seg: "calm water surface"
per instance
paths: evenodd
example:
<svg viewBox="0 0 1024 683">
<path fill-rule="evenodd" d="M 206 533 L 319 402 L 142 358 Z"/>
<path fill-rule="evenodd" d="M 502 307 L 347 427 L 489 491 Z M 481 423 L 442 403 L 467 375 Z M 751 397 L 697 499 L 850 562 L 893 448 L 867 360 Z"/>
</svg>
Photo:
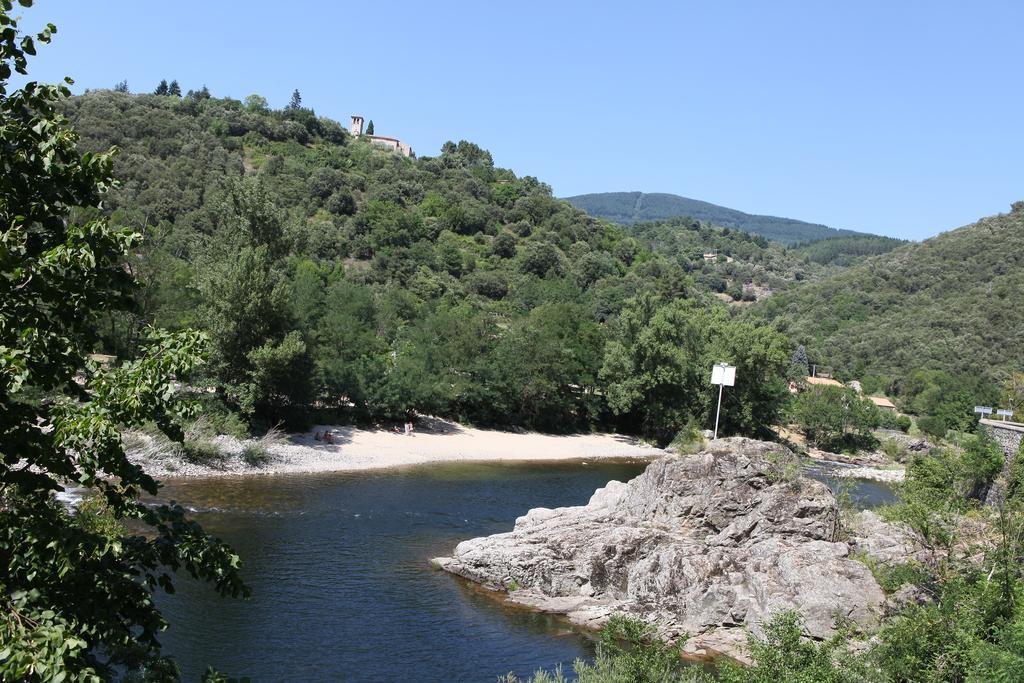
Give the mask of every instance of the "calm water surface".
<svg viewBox="0 0 1024 683">
<path fill-rule="evenodd" d="M 553 507 L 585 503 L 595 490 L 613 479 L 628 480 L 642 472 L 643 464 L 439 464 L 406 470 L 369 473 L 276 476 L 168 482 L 162 494 L 193 509 L 195 518 L 234 547 L 243 558 L 245 579 L 254 592 L 251 601 L 220 599 L 206 586 L 178 578 L 178 593 L 159 600 L 172 625 L 164 637 L 165 651 L 177 658 L 186 680 L 197 680 L 208 664 L 234 676 L 246 675 L 257 681 L 492 681 L 510 671 L 522 676 L 561 663 L 569 670 L 574 659 L 593 656 L 593 644 L 557 618 L 503 606 L 498 599 L 446 573 L 431 569 L 429 559 L 449 554 L 460 540 L 510 530 L 515 518 L 538 506 Z M 893 496 L 885 485 L 855 481 L 854 496 L 866 507 L 889 501 Z M 811 474 L 828 481 L 827 472 Z"/>
<path fill-rule="evenodd" d="M 515 519 L 533 507 L 584 504 L 596 489 L 613 479 L 627 480 L 642 472 L 643 464 L 532 464 L 441 465 L 378 473 L 285 476 L 168 482 L 162 494 L 196 510 L 194 518 L 234 547 L 243 558 L 245 579 L 254 592 L 251 601 L 220 599 L 206 586 L 178 579 L 178 594 L 160 599 L 172 626 L 163 638 L 166 652 L 177 658 L 186 680 L 197 680 L 208 664 L 234 676 L 246 675 L 257 681 L 492 681 L 511 670 L 522 676 L 562 662 L 568 670 L 575 658 L 593 656 L 592 644 L 554 617 L 502 606 L 495 598 L 446 573 L 431 569 L 429 559 L 450 553 L 460 540 L 510 530 Z"/>
</svg>

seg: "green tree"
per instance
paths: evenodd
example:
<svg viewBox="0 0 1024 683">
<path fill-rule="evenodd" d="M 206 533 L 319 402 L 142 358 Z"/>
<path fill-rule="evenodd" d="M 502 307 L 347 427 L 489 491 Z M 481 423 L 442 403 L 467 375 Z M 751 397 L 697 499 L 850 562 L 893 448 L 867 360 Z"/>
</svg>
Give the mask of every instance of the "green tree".
<svg viewBox="0 0 1024 683">
<path fill-rule="evenodd" d="M 1000 407 L 1014 411 L 1015 419 L 1020 420 L 1024 420 L 1024 372 L 1017 372 L 1015 371 L 1004 381 L 999 402 Z"/>
<path fill-rule="evenodd" d="M 815 385 L 800 393 L 792 403 L 792 416 L 811 443 L 827 449 L 855 448 L 870 443 L 872 430 L 878 427 L 880 419 L 879 411 L 872 403 L 853 390 L 844 387 Z"/>
<path fill-rule="evenodd" d="M 244 101 L 246 108 L 250 111 L 256 113 L 263 113 L 269 111 L 269 104 L 267 99 L 257 94 L 253 94 L 246 97 Z"/>
<path fill-rule="evenodd" d="M 181 90 L 180 86 L 176 80 L 172 80 L 168 87 L 168 95 L 176 97 L 181 97 Z"/>
<path fill-rule="evenodd" d="M 292 94 L 289 102 L 286 108 L 289 110 L 297 110 L 301 108 L 301 104 L 302 100 L 301 95 L 298 89 L 295 89 Z"/>
<path fill-rule="evenodd" d="M 154 92 L 155 95 L 165 96 L 169 94 L 169 88 L 166 79 L 162 79 L 156 88 Z"/>
<path fill-rule="evenodd" d="M 113 91 L 120 93 L 124 93 L 126 94 L 130 92 L 128 83 L 125 79 L 115 84 Z"/>
<path fill-rule="evenodd" d="M 308 350 L 300 336 L 290 335 L 295 330 L 290 305 L 291 292 L 281 259 L 287 249 L 283 218 L 270 201 L 260 180 L 248 178 L 228 185 L 217 211 L 217 226 L 200 260 L 198 283 L 202 298 L 201 317 L 211 337 L 210 373 L 222 396 L 246 415 L 277 420 L 293 415 L 312 399 L 311 374 L 299 370 L 309 367 Z"/>
<path fill-rule="evenodd" d="M 609 407 L 617 414 L 628 414 L 642 433 L 666 444 L 702 407 L 705 387 L 701 381 L 698 365 L 703 349 L 703 339 L 693 304 L 683 300 L 661 306 L 655 297 L 646 294 L 629 301 L 618 319 L 618 330 L 606 347 L 600 377 L 607 383 L 606 394 Z"/>
<path fill-rule="evenodd" d="M 365 134 L 370 136 L 374 135 L 374 124 L 372 120 L 370 120 L 367 125 L 366 127 Z"/>
<path fill-rule="evenodd" d="M 378 334 L 376 324 L 376 310 L 372 292 L 369 288 L 341 277 L 335 277 L 328 287 L 323 299 L 323 313 L 319 320 L 315 335 L 318 344 L 317 362 L 327 402 L 333 405 L 345 399 L 355 404 L 356 409 L 364 413 L 382 409 L 387 413 L 389 406 L 378 405 L 379 385 L 384 382 L 387 366 L 386 356 L 388 347 Z"/>
<path fill-rule="evenodd" d="M 800 380 L 810 375 L 810 368 L 805 346 L 801 344 L 797 346 L 792 355 L 788 374 L 790 379 L 795 381 Z"/>
<path fill-rule="evenodd" d="M 724 311 L 714 312 L 699 308 L 692 301 L 676 301 L 663 305 L 651 294 L 643 294 L 627 303 L 619 318 L 617 331 L 606 346 L 600 377 L 607 382 L 606 394 L 609 407 L 617 414 L 629 416 L 627 422 L 639 427 L 639 431 L 666 443 L 688 423 L 711 424 L 714 399 L 718 396 L 709 383 L 710 370 L 716 362 L 729 362 L 737 367 L 736 385 L 726 390 L 720 431 L 724 433 L 765 434 L 777 420 L 786 395 L 783 379 L 788 360 L 787 342 L 784 336 L 769 329 L 729 320 Z"/>
<path fill-rule="evenodd" d="M 56 108 L 70 94 L 66 85 L 25 84 L 20 90 L 7 91 L 12 74 L 27 74 L 27 58 L 57 30 L 51 25 L 36 36 L 19 36 L 10 0 L 0 2 L 0 139 L 5 150 L 0 180 L 0 406 L 0 631 L 0 679 L 7 681 L 94 681 L 141 669 L 150 680 L 176 680 L 178 670 L 161 652 L 157 637 L 167 624 L 152 600 L 155 589 L 172 590 L 171 571 L 180 570 L 212 583 L 221 594 L 240 595 L 246 591 L 238 575 L 238 557 L 185 518 L 181 507 L 142 505 L 140 493 L 157 494 L 158 484 L 126 458 L 120 436 L 122 428 L 153 420 L 171 436 L 181 437 L 175 423 L 190 411 L 175 399 L 173 385 L 198 363 L 202 336 L 194 331 L 171 334 L 154 331 L 141 355 L 109 370 L 88 362 L 88 354 L 96 343 L 95 316 L 125 304 L 134 286 L 122 263 L 141 236 L 127 229 L 115 228 L 93 211 L 112 184 L 112 153 L 78 153 L 78 137 Z M 69 482 L 95 490 L 97 501 L 75 512 L 54 501 L 51 494 Z"/>
<path fill-rule="evenodd" d="M 719 362 L 727 362 L 737 368 L 735 385 L 724 390 L 719 432 L 726 434 L 741 434 L 772 438 L 772 426 L 779 423 L 782 411 L 789 397 L 785 380 L 790 343 L 784 335 L 768 327 L 755 325 L 731 319 L 719 308 L 716 312 L 703 313 L 704 320 L 698 323 L 704 331 L 705 351 L 701 362 L 702 372 L 709 373 L 712 366 Z M 711 401 L 706 401 L 707 413 L 702 416 L 702 424 L 712 424 Z"/>
</svg>

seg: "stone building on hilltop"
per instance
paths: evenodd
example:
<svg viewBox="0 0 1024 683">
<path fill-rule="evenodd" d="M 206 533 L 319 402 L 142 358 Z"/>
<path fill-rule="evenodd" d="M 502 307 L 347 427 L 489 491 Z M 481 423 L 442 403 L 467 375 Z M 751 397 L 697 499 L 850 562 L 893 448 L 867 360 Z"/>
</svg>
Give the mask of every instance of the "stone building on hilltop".
<svg viewBox="0 0 1024 683">
<path fill-rule="evenodd" d="M 351 120 L 350 133 L 357 138 L 361 137 L 367 139 L 374 145 L 381 148 L 401 154 L 407 157 L 416 158 L 411 146 L 395 138 L 375 135 L 368 135 L 363 133 L 364 117 L 357 115 L 352 115 Z"/>
</svg>

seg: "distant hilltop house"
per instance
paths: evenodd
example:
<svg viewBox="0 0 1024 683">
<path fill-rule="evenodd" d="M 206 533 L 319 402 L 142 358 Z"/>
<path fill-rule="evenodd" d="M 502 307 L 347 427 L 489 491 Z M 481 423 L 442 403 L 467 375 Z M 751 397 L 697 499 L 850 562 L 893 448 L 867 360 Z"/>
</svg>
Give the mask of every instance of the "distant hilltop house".
<svg viewBox="0 0 1024 683">
<path fill-rule="evenodd" d="M 716 249 L 712 251 L 704 252 L 703 254 L 703 258 L 705 262 L 717 261 L 720 255 Z M 726 263 L 731 263 L 735 260 L 730 256 L 724 256 Z"/>
<path fill-rule="evenodd" d="M 411 146 L 395 138 L 383 136 L 371 135 L 364 135 L 363 131 L 364 117 L 357 115 L 352 115 L 351 120 L 350 133 L 357 138 L 362 137 L 367 139 L 374 145 L 381 148 L 401 154 L 407 157 L 416 158 Z"/>
<path fill-rule="evenodd" d="M 869 400 L 880 409 L 887 410 L 893 412 L 898 412 L 896 406 L 888 399 L 883 397 L 869 396 Z"/>
</svg>

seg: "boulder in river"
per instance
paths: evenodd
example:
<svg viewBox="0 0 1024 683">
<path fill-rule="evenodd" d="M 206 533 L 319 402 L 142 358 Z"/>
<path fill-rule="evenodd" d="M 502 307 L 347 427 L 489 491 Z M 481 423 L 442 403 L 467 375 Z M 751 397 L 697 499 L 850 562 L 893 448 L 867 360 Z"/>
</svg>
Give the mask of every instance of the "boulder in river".
<svg viewBox="0 0 1024 683">
<path fill-rule="evenodd" d="M 596 492 L 586 506 L 533 510 L 517 520 L 511 532 L 463 541 L 450 557 L 434 560 L 439 567 L 490 588 L 509 591 L 511 601 L 542 610 L 564 614 L 574 623 L 599 628 L 612 614 L 621 613 L 653 623 L 664 638 L 688 635 L 687 650 L 696 655 L 726 654 L 742 658 L 742 627 L 759 633 L 761 624 L 781 609 L 796 609 L 803 615 L 809 636 L 824 638 L 834 633 L 837 616 L 866 627 L 877 622 L 885 596 L 866 566 L 850 557 L 850 545 L 839 540 L 839 515 L 835 497 L 825 484 L 801 477 L 793 454 L 780 445 L 737 437 L 712 441 L 698 454 L 660 458 L 629 483 L 612 482 Z"/>
</svg>

